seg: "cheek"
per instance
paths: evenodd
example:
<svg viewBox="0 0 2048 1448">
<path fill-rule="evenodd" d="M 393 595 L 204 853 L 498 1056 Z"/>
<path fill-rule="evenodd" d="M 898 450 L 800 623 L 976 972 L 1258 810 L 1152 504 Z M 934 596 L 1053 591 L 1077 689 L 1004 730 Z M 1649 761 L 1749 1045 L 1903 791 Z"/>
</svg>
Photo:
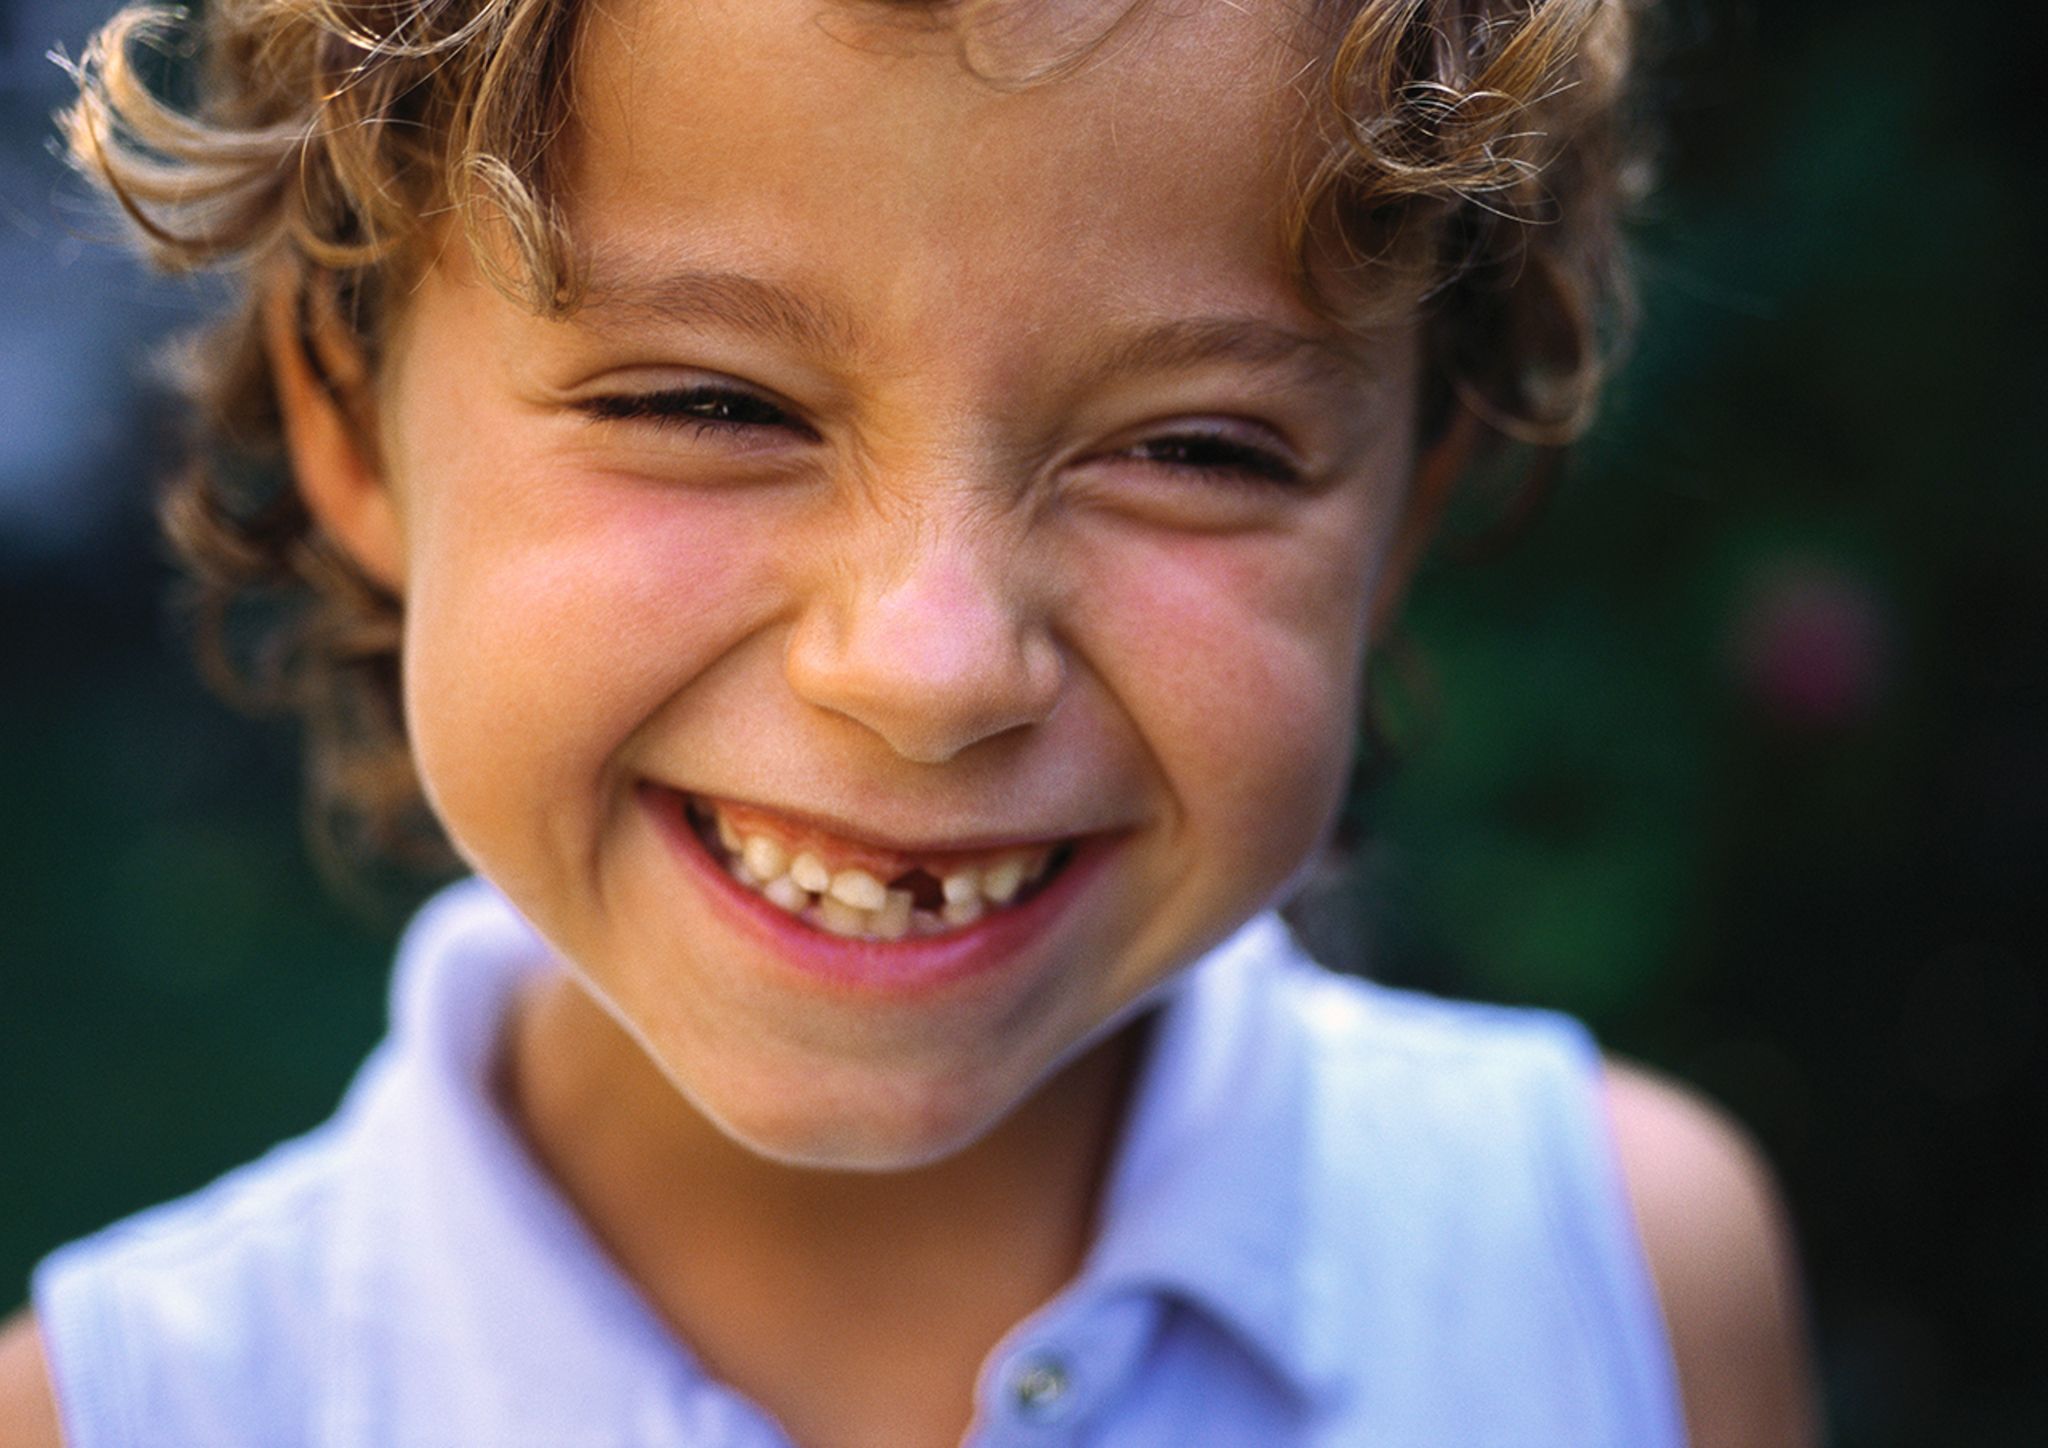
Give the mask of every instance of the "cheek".
<svg viewBox="0 0 2048 1448">
<path fill-rule="evenodd" d="M 509 830 L 573 836 L 601 807 L 607 767 L 667 698 L 747 632 L 766 552 L 746 546 L 758 534 L 725 518 L 730 502 L 531 471 L 472 469 L 427 480 L 413 524 L 406 641 L 406 702 L 421 774 L 437 810 L 465 850 L 488 849 Z"/>
<path fill-rule="evenodd" d="M 1374 552 L 1362 526 L 1231 537 L 1163 537 L 1149 541 L 1140 557 L 1123 550 L 1114 569 L 1097 570 L 1104 608 L 1100 636 L 1114 687 L 1164 773 L 1189 823 L 1230 836 L 1233 851 L 1290 867 L 1313 846 L 1337 801 L 1352 748 Z"/>
</svg>

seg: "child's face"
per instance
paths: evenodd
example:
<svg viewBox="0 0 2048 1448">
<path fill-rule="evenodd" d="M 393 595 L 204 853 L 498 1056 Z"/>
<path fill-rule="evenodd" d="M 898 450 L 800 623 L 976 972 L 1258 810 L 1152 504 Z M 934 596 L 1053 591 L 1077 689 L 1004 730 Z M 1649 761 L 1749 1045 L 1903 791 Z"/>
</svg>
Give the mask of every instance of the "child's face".
<svg viewBox="0 0 2048 1448">
<path fill-rule="evenodd" d="M 526 913 L 690 1100 L 746 1145 L 787 1160 L 890 1168 L 942 1156 L 986 1130 L 1149 990 L 1271 900 L 1320 842 L 1345 780 L 1370 608 L 1413 464 L 1414 334 L 1346 346 L 1292 292 L 1280 235 L 1299 54 L 1276 30 L 1289 6 L 1147 7 L 1073 76 L 1014 91 L 969 75 L 946 37 L 876 26 L 850 5 L 623 3 L 597 15 L 578 63 L 581 128 L 570 140 L 572 220 L 593 270 L 590 303 L 568 322 L 535 319 L 474 277 L 454 244 L 411 301 L 380 391 L 382 463 L 396 506 L 384 562 L 405 593 L 407 706 L 428 793 L 464 854 Z M 830 873 L 858 866 L 908 895 L 866 915 L 730 879 L 711 819 L 721 811 L 765 863 L 807 852 Z M 1001 905 L 1005 857 L 1050 868 Z M 355 535 L 375 563 L 375 523 Z"/>
</svg>

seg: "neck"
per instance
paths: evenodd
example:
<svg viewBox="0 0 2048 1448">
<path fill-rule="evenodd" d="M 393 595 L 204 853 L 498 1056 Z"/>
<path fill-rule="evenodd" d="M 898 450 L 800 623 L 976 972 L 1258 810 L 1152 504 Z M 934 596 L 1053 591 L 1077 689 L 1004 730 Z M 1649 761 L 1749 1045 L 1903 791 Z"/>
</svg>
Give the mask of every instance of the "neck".
<svg viewBox="0 0 2048 1448">
<path fill-rule="evenodd" d="M 505 1061 L 505 1103 L 542 1164 L 628 1277 L 712 1373 L 773 1412 L 800 1442 L 956 1442 L 969 1423 L 974 1375 L 1000 1337 L 1074 1277 L 1092 1238 L 1096 1201 L 1127 1091 L 1139 1028 L 1129 1028 L 1066 1067 L 984 1138 L 944 1161 L 899 1173 L 851 1173 L 795 1167 L 765 1160 L 728 1138 L 690 1105 L 624 1031 L 573 980 L 558 974 L 534 990 L 516 1014 Z"/>
</svg>

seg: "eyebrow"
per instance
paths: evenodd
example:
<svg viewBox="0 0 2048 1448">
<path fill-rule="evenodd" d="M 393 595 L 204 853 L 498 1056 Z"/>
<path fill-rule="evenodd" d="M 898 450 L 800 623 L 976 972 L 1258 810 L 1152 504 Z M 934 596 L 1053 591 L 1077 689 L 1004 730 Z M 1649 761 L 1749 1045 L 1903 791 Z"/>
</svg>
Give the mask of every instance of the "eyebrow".
<svg viewBox="0 0 2048 1448">
<path fill-rule="evenodd" d="M 737 272 L 688 269 L 652 275 L 592 275 L 578 318 L 684 327 L 717 326 L 756 336 L 813 354 L 836 359 L 854 358 L 866 349 L 866 332 L 852 315 L 788 286 Z M 1097 381 L 1189 370 L 1205 365 L 1233 363 L 1264 371 L 1288 370 L 1312 382 L 1361 382 L 1373 375 L 1356 351 L 1337 338 L 1300 331 L 1254 315 L 1227 314 L 1112 325 L 1086 345 L 1075 360 L 1075 372 Z"/>
<path fill-rule="evenodd" d="M 1363 381 L 1371 375 L 1358 354 L 1334 338 L 1313 335 L 1254 316 L 1224 316 L 1172 319 L 1114 331 L 1084 353 L 1087 373 L 1103 379 L 1190 370 L 1207 364 L 1234 363 L 1262 370 L 1291 369 L 1314 381 Z"/>
<path fill-rule="evenodd" d="M 731 271 L 682 270 L 651 277 L 592 274 L 576 318 L 603 321 L 622 320 L 667 326 L 720 326 L 780 342 L 798 350 L 834 356 L 850 356 L 863 350 L 863 331 L 850 315 L 818 303 L 789 287 Z"/>
</svg>

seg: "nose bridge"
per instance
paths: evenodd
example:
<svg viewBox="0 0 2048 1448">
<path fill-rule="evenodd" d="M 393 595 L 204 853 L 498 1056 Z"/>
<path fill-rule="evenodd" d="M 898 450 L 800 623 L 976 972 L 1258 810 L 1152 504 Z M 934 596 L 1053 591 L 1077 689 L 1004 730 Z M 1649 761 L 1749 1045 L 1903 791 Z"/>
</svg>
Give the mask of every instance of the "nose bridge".
<svg viewBox="0 0 2048 1448">
<path fill-rule="evenodd" d="M 787 663 L 790 682 L 802 699 L 866 726 L 905 758 L 936 764 L 983 740 L 1039 721 L 1051 713 L 1064 670 L 1030 577 L 1021 532 L 956 486 L 870 508 L 844 532 L 828 577 L 805 606 L 792 636 Z"/>
<path fill-rule="evenodd" d="M 981 555 L 992 551 L 987 540 L 968 540 L 928 517 L 921 517 L 890 546 L 869 553 L 877 567 L 856 569 L 847 602 L 858 620 L 862 614 L 877 638 L 914 638 L 926 646 L 934 663 L 942 662 L 948 652 L 969 653 L 968 649 L 947 650 L 948 639 L 967 646 L 979 636 L 1000 631 L 1018 603 L 1000 567 Z"/>
</svg>

